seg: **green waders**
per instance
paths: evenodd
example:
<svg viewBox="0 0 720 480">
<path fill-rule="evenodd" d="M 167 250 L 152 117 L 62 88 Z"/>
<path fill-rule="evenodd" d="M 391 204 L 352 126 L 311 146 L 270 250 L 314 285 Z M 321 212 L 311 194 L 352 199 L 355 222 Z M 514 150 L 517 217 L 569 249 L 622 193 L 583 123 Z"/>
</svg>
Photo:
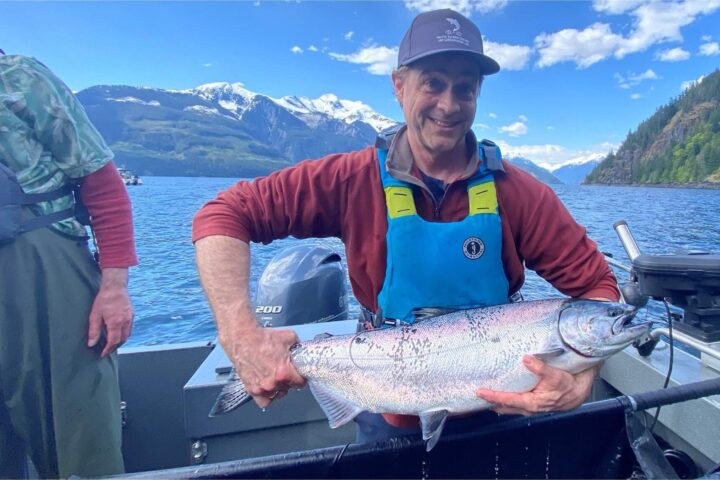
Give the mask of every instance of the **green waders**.
<svg viewBox="0 0 720 480">
<path fill-rule="evenodd" d="M 24 457 L 17 444 L 25 447 L 40 477 L 46 478 L 76 475 L 89 477 L 122 473 L 124 469 L 121 448 L 121 412 L 116 359 L 114 355 L 105 359 L 100 358 L 102 342 L 92 350 L 87 347 L 88 316 L 99 286 L 100 274 L 84 240 L 73 239 L 46 228 L 42 228 L 21 235 L 12 243 L 0 246 L 0 477 L 18 475 L 17 466 Z"/>
</svg>

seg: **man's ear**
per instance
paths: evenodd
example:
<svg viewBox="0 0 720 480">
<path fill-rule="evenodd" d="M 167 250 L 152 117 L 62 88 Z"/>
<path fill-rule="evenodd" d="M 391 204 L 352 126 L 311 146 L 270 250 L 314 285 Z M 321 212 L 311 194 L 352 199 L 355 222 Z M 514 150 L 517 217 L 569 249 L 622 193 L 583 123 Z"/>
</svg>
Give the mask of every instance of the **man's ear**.
<svg viewBox="0 0 720 480">
<path fill-rule="evenodd" d="M 402 95 L 404 83 L 404 75 L 400 74 L 396 71 L 392 71 L 392 80 L 393 84 L 394 92 L 396 99 L 402 108 Z"/>
</svg>

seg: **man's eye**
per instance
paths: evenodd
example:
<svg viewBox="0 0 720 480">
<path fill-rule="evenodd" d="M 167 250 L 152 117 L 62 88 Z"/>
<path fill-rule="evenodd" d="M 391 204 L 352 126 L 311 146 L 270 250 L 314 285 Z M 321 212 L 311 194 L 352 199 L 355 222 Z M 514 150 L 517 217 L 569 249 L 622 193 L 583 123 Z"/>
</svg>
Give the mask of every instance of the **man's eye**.
<svg viewBox="0 0 720 480">
<path fill-rule="evenodd" d="M 473 96 L 475 92 L 474 88 L 470 85 L 462 85 L 458 87 L 457 91 L 458 95 L 459 95 L 463 97 L 468 97 Z"/>
<path fill-rule="evenodd" d="M 426 80 L 425 84 L 428 89 L 432 91 L 439 91 L 443 89 L 443 83 L 440 81 L 436 79 L 430 79 Z"/>
</svg>

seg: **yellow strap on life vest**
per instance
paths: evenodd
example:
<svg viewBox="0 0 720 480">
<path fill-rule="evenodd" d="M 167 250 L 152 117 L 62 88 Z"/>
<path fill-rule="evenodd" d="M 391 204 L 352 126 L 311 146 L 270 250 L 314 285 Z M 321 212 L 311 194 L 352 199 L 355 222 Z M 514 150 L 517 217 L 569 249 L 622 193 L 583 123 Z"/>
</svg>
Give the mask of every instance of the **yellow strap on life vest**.
<svg viewBox="0 0 720 480">
<path fill-rule="evenodd" d="M 389 218 L 396 218 L 409 215 L 416 215 L 417 213 L 411 189 L 407 187 L 389 186 L 384 189 L 386 197 L 386 202 Z"/>
<path fill-rule="evenodd" d="M 495 185 L 494 181 L 490 181 L 476 185 L 468 189 L 469 199 L 469 215 L 482 214 L 496 214 L 498 211 L 498 205 Z"/>
</svg>

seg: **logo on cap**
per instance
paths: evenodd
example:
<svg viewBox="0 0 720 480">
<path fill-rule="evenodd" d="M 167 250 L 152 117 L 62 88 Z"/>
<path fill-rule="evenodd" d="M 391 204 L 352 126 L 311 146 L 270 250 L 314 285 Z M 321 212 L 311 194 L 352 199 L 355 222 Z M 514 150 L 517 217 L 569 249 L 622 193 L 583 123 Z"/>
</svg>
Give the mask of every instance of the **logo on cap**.
<svg viewBox="0 0 720 480">
<path fill-rule="evenodd" d="M 452 30 L 447 30 L 445 31 L 446 35 L 453 35 L 462 36 L 462 32 L 459 31 L 460 27 L 459 23 L 456 19 L 452 18 L 446 18 L 446 20 L 453 26 Z"/>
<path fill-rule="evenodd" d="M 444 34 L 435 37 L 438 43 L 443 43 L 448 42 L 457 43 L 461 44 L 466 47 L 469 46 L 470 42 L 468 39 L 463 38 L 463 34 L 460 30 L 460 24 L 458 20 L 454 18 L 445 18 L 445 20 L 449 22 L 452 28 L 444 31 Z"/>
</svg>

